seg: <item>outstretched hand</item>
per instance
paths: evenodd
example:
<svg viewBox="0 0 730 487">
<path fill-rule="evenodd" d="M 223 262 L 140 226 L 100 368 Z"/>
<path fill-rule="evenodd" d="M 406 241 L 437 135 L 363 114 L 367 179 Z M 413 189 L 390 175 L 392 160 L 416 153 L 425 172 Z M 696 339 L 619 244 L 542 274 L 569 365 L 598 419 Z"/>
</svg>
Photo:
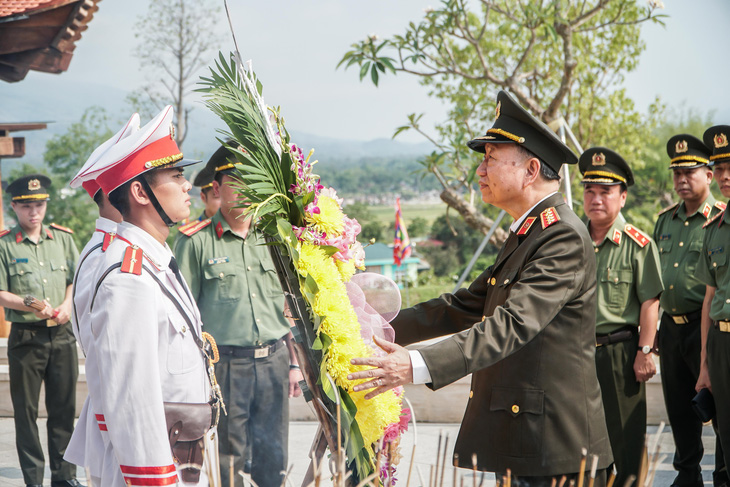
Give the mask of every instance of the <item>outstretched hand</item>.
<svg viewBox="0 0 730 487">
<path fill-rule="evenodd" d="M 370 399 L 393 388 L 413 382 L 413 371 L 409 353 L 405 348 L 373 335 L 374 342 L 389 355 L 382 357 L 353 358 L 350 364 L 370 366 L 374 368 L 348 374 L 348 380 L 373 379 L 354 386 L 354 392 L 371 389 L 375 389 L 365 395 L 365 399 Z"/>
</svg>

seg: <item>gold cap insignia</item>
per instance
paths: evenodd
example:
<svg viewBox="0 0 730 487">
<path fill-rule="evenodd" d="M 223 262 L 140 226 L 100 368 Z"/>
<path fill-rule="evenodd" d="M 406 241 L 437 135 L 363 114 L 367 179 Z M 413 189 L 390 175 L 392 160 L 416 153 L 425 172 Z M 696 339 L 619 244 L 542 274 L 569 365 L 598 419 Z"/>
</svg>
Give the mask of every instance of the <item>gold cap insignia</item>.
<svg viewBox="0 0 730 487">
<path fill-rule="evenodd" d="M 602 153 L 595 153 L 592 158 L 592 165 L 595 166 L 602 166 L 606 164 L 606 159 L 604 154 Z"/>
<path fill-rule="evenodd" d="M 28 181 L 28 190 L 32 191 L 39 190 L 41 187 L 40 181 L 37 179 L 32 179 Z"/>
<path fill-rule="evenodd" d="M 720 148 L 728 146 L 728 141 L 727 136 L 723 133 L 722 133 L 715 135 L 714 140 L 715 149 L 716 148 Z"/>
<path fill-rule="evenodd" d="M 173 123 L 170 123 L 170 137 L 173 141 L 175 138 L 175 127 Z"/>
<path fill-rule="evenodd" d="M 496 106 L 495 111 L 495 119 L 497 119 L 500 117 L 501 111 L 501 101 L 499 101 Z"/>
<path fill-rule="evenodd" d="M 688 145 L 686 140 L 680 140 L 676 142 L 675 148 L 675 152 L 679 154 L 679 153 L 683 153 L 688 151 Z"/>
</svg>

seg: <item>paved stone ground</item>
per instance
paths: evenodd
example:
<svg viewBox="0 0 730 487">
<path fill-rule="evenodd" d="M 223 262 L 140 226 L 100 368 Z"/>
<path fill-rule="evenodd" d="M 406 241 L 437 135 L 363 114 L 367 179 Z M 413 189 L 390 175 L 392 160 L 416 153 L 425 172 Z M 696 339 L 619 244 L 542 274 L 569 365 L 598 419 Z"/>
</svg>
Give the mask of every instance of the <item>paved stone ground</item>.
<svg viewBox="0 0 730 487">
<path fill-rule="evenodd" d="M 435 462 L 439 434 L 449 438 L 449 453 L 453 449 L 453 445 L 458 429 L 458 424 L 432 424 L 422 423 L 417 426 L 418 434 L 413 476 L 410 485 L 418 487 L 428 485 L 429 469 Z M 316 431 L 317 424 L 309 422 L 290 422 L 289 462 L 292 466 L 291 477 L 293 487 L 299 487 L 309 464 L 307 455 Z M 12 418 L 0 418 L 0 487 L 20 487 L 24 485 L 16 454 L 14 429 Z M 671 463 L 674 446 L 670 431 L 666 428 L 660 439 L 660 453 L 665 457 L 659 466 L 653 486 L 660 487 L 670 486 L 675 474 Z M 714 434 L 709 426 L 705 426 L 703 436 L 706 453 L 702 463 L 705 485 L 712 485 L 711 477 L 714 461 Z M 405 435 L 401 447 L 403 457 L 399 470 L 400 485 L 405 486 L 413 444 L 413 430 Z M 459 470 L 456 477 L 465 477 L 465 485 L 470 485 L 472 473 L 465 470 Z M 452 470 L 447 469 L 444 483 L 446 487 L 451 486 Z M 483 486 L 489 487 L 494 485 L 494 476 L 488 473 Z M 39 427 L 45 445 L 45 420 L 39 420 Z M 656 434 L 657 426 L 650 426 L 647 432 L 651 435 Z M 45 486 L 50 485 L 50 473 L 47 467 Z M 83 481 L 85 476 L 83 470 L 79 469 L 77 477 Z"/>
</svg>

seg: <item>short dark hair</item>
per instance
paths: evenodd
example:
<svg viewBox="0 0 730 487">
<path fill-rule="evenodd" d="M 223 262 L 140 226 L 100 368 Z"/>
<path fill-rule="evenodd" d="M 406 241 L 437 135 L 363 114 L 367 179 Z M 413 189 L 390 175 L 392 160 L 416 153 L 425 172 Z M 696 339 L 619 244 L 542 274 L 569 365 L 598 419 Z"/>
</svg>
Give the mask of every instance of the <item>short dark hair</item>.
<svg viewBox="0 0 730 487">
<path fill-rule="evenodd" d="M 527 159 L 534 158 L 538 160 L 540 164 L 540 173 L 543 178 L 548 181 L 561 181 L 561 176 L 553 168 L 546 164 L 544 160 L 538 156 L 528 149 L 520 145 L 516 145 L 521 154 Z"/>
<path fill-rule="evenodd" d="M 99 189 L 94 195 L 92 200 L 96 203 L 99 208 L 102 208 L 104 203 L 103 196 L 103 192 Z"/>
<path fill-rule="evenodd" d="M 129 191 L 133 182 L 144 178 L 150 186 L 154 185 L 159 174 L 159 169 L 152 169 L 128 181 L 112 191 L 107 195 L 110 202 L 121 214 L 123 218 L 127 218 L 129 215 L 130 206 L 129 199 Z"/>
</svg>

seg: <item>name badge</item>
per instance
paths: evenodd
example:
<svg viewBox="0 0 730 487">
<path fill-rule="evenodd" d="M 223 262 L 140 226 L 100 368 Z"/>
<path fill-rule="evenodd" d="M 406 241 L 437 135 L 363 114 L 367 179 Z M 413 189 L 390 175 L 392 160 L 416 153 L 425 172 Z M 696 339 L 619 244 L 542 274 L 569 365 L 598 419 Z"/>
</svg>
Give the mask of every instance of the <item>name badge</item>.
<svg viewBox="0 0 730 487">
<path fill-rule="evenodd" d="M 671 238 L 671 234 L 662 234 L 664 235 L 660 235 L 659 238 L 660 241 L 669 240 Z"/>
<path fill-rule="evenodd" d="M 722 253 L 724 251 L 724 247 L 719 247 L 712 249 L 708 250 L 708 255 L 710 256 L 718 253 Z"/>
<path fill-rule="evenodd" d="M 14 258 L 11 260 L 11 264 L 22 263 L 28 263 L 28 258 Z"/>
<path fill-rule="evenodd" d="M 226 263 L 230 261 L 229 257 L 225 256 L 223 257 L 218 257 L 212 258 L 208 260 L 208 265 L 213 265 L 217 264 Z"/>
</svg>

